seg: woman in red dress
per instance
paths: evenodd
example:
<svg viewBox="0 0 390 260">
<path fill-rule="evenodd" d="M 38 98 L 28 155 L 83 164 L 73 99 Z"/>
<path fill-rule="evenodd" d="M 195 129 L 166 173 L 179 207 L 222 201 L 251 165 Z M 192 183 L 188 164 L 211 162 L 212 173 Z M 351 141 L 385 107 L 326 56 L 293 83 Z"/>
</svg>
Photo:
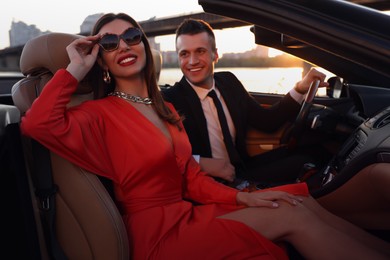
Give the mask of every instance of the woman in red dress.
<svg viewBox="0 0 390 260">
<path fill-rule="evenodd" d="M 116 199 L 123 210 L 123 218 L 128 230 L 132 259 L 286 259 L 288 255 L 278 242 L 288 241 L 305 257 L 311 259 L 349 258 L 384 259 L 389 256 L 389 245 L 324 210 L 309 195 L 305 184 L 288 185 L 256 192 L 242 192 L 219 183 L 201 171 L 191 154 L 191 147 L 179 117 L 172 105 L 164 102 L 158 89 L 150 46 L 138 23 L 126 14 L 107 14 L 97 21 L 92 36 L 78 39 L 66 47 L 70 61 L 66 69 L 58 70 L 22 120 L 22 131 L 42 143 L 56 153 L 85 169 L 112 180 Z M 66 107 L 78 84 L 97 62 L 97 78 L 107 84 L 103 97 L 71 108 Z M 189 201 L 197 202 L 196 206 Z"/>
</svg>

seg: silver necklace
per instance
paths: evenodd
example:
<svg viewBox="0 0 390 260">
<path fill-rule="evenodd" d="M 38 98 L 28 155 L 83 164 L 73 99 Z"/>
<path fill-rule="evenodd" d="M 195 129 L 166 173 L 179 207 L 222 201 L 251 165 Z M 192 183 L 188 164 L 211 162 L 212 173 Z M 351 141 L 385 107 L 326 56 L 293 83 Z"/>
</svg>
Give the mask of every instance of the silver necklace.
<svg viewBox="0 0 390 260">
<path fill-rule="evenodd" d="M 137 96 L 132 95 L 127 93 L 118 91 L 116 91 L 109 93 L 108 96 L 115 96 L 135 103 L 140 103 L 148 105 L 150 105 L 153 103 L 151 98 L 148 97 L 144 98 Z"/>
</svg>

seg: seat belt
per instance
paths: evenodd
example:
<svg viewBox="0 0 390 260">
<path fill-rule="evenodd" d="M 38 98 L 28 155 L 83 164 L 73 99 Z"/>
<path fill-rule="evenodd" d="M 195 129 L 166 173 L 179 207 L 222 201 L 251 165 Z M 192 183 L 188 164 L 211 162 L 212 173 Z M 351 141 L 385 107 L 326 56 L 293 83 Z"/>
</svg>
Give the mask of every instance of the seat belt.
<svg viewBox="0 0 390 260">
<path fill-rule="evenodd" d="M 38 198 L 40 203 L 39 207 L 41 214 L 43 228 L 45 235 L 45 239 L 49 249 L 49 253 L 52 259 L 59 260 L 66 260 L 67 258 L 60 245 L 57 239 L 55 222 L 56 210 L 56 200 L 55 196 L 59 188 L 54 184 L 53 180 L 50 153 L 48 149 L 38 142 L 32 139 L 31 140 L 31 144 L 33 160 L 33 166 L 34 176 L 33 180 L 35 188 L 35 193 Z"/>
</svg>

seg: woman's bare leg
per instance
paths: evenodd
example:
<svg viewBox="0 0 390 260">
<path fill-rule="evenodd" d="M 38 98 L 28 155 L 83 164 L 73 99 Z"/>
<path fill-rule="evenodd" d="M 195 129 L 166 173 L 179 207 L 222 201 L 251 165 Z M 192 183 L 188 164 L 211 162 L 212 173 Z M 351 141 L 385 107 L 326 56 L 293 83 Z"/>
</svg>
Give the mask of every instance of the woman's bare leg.
<svg viewBox="0 0 390 260">
<path fill-rule="evenodd" d="M 390 183 L 390 163 L 379 163 L 368 166 L 362 170 L 342 186 L 330 193 L 316 200 L 329 211 L 349 221 L 362 228 L 376 230 L 374 229 L 390 230 L 390 191 L 389 187 Z"/>
<path fill-rule="evenodd" d="M 377 251 L 385 254 L 390 256 L 390 243 L 380 239 L 370 234 L 364 230 L 347 221 L 342 218 L 335 215 L 331 213 L 322 207 L 317 201 L 310 197 L 308 198 L 304 198 L 304 205 L 308 208 L 322 220 L 329 225 L 342 232 L 359 241 L 367 246 L 372 248 Z"/>
<path fill-rule="evenodd" d="M 377 251 L 361 243 L 348 235 L 328 224 L 318 217 L 319 216 L 306 206 L 305 201 L 294 207 L 281 201 L 279 208 L 273 209 L 261 207 L 252 207 L 239 210 L 222 216 L 219 218 L 230 219 L 244 223 L 272 241 L 283 241 L 290 242 L 306 259 L 389 259 Z M 316 208 L 311 205 L 310 207 Z"/>
</svg>

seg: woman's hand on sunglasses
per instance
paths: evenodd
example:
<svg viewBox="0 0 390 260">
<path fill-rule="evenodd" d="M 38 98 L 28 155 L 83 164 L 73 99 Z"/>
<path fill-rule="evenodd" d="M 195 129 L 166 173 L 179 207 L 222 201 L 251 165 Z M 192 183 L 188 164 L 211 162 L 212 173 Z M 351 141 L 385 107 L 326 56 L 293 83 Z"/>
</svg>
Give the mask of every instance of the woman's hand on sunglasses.
<svg viewBox="0 0 390 260">
<path fill-rule="evenodd" d="M 93 36 L 89 36 L 77 39 L 70 43 L 66 48 L 70 62 L 66 69 L 79 81 L 82 80 L 95 63 L 99 50 L 99 45 L 96 43 L 100 40 L 100 35 Z"/>
</svg>

